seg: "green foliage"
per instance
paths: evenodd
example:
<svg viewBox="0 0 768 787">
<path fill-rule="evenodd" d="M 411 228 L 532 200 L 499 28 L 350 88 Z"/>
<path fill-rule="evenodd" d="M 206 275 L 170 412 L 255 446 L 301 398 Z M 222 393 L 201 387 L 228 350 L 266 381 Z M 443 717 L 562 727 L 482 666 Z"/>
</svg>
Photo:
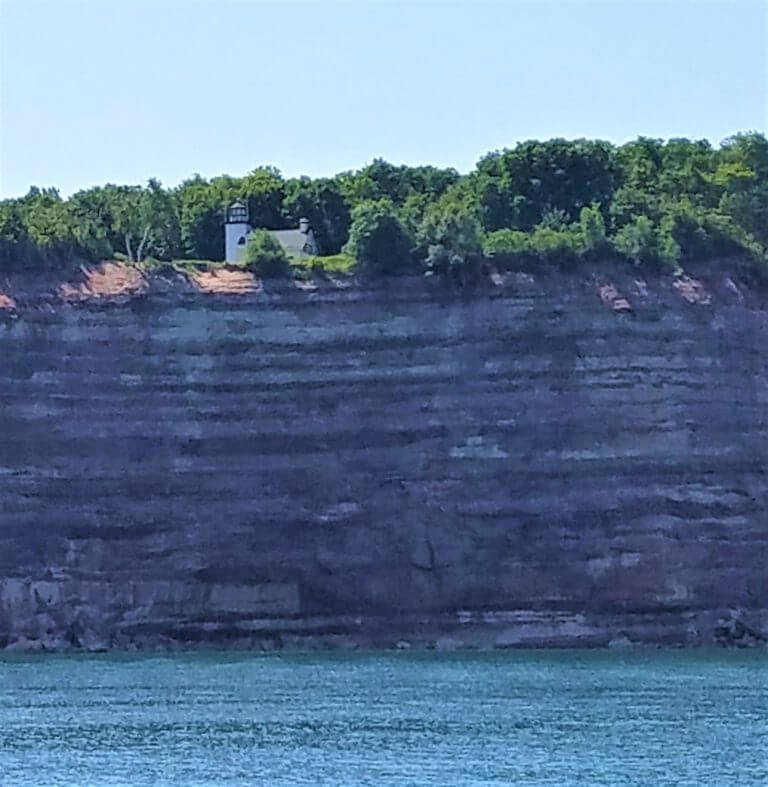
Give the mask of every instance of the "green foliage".
<svg viewBox="0 0 768 787">
<path fill-rule="evenodd" d="M 605 252 L 608 246 L 605 221 L 598 205 L 584 206 L 580 212 L 579 223 L 579 228 L 581 235 L 583 252 L 587 255 L 595 257 Z"/>
<path fill-rule="evenodd" d="M 0 203 L 0 263 L 5 270 L 43 269 L 60 267 L 73 257 L 82 256 L 74 231 L 74 224 L 68 203 L 62 200 L 57 190 L 32 187 L 23 198 L 16 200 L 7 200 Z"/>
<path fill-rule="evenodd" d="M 398 215 L 402 223 L 409 235 L 415 238 L 418 234 L 428 208 L 433 204 L 427 194 L 421 193 L 412 193 L 407 197 L 398 211 Z"/>
<path fill-rule="evenodd" d="M 671 139 L 662 148 L 662 164 L 658 179 L 659 190 L 666 196 L 678 199 L 685 198 L 700 205 L 711 205 L 713 194 L 710 187 L 711 175 L 716 160 L 709 142 L 705 140 L 695 141 L 684 139 Z"/>
<path fill-rule="evenodd" d="M 339 254 L 324 256 L 308 256 L 292 259 L 291 264 L 295 270 L 323 275 L 349 275 L 353 273 L 355 265 L 355 259 L 347 254 L 341 253 Z"/>
<path fill-rule="evenodd" d="M 392 203 L 388 198 L 361 202 L 352 212 L 352 220 L 348 242 L 343 251 L 355 259 L 357 269 L 366 274 L 382 275 L 402 273 L 410 267 L 412 240 L 399 218 Z"/>
<path fill-rule="evenodd" d="M 283 210 L 289 224 L 296 226 L 301 218 L 308 218 L 321 252 L 326 255 L 337 255 L 348 238 L 350 222 L 350 210 L 337 181 L 325 178 L 313 180 L 305 177 L 288 181 L 285 185 L 285 196 L 283 204 Z"/>
<path fill-rule="evenodd" d="M 530 251 L 542 262 L 553 264 L 563 267 L 571 267 L 576 264 L 582 251 L 581 237 L 578 230 L 569 228 L 563 229 L 555 229 L 545 226 L 538 226 L 531 234 L 529 240 Z"/>
<path fill-rule="evenodd" d="M 580 258 L 597 259 L 609 251 L 609 244 L 606 234 L 604 220 L 598 206 L 586 206 L 581 211 L 578 224 L 564 225 L 551 219 L 548 223 L 542 223 L 531 233 L 513 230 L 500 230 L 485 236 L 484 251 L 486 256 L 503 267 L 514 267 L 530 263 L 543 264 L 552 264 L 565 267 L 571 267 L 577 264 Z"/>
<path fill-rule="evenodd" d="M 181 252 L 181 234 L 176 203 L 173 195 L 164 189 L 156 179 L 150 179 L 146 187 L 108 187 L 107 197 L 109 201 L 113 234 L 113 249 L 123 251 L 130 261 L 141 262 L 147 255 L 169 260 Z"/>
<path fill-rule="evenodd" d="M 687 198 L 670 204 L 665 210 L 660 223 L 660 249 L 662 258 L 666 263 L 674 265 L 683 260 L 704 260 L 712 256 L 713 249 L 705 225 L 706 211 L 696 207 Z"/>
<path fill-rule="evenodd" d="M 179 219 L 183 251 L 185 255 L 193 258 L 223 260 L 225 251 L 222 228 L 226 198 L 216 184 L 210 183 L 198 174 L 192 178 L 183 182 L 177 192 L 180 215 Z M 236 191 L 232 189 L 230 195 L 234 201 Z"/>
<path fill-rule="evenodd" d="M 716 172 L 715 177 L 716 183 L 721 184 L 720 211 L 759 243 L 764 246 L 768 245 L 768 140 L 761 134 L 752 133 L 737 135 L 725 141 L 722 151 L 723 162 Z"/>
<path fill-rule="evenodd" d="M 253 227 L 261 227 L 273 229 L 285 227 L 282 211 L 285 184 L 277 169 L 267 166 L 254 169 L 242 179 L 239 187 L 240 193 L 236 196 L 245 198 L 248 203 L 250 222 Z M 232 200 L 227 199 L 225 204 L 229 204 Z"/>
<path fill-rule="evenodd" d="M 250 235 L 243 254 L 243 264 L 256 275 L 263 278 L 278 278 L 288 276 L 291 270 L 289 258 L 281 245 L 268 230 L 253 230 Z"/>
<path fill-rule="evenodd" d="M 529 233 L 517 230 L 509 230 L 505 229 L 486 234 L 484 242 L 483 250 L 486 257 L 497 260 L 520 257 L 530 252 Z"/>
<path fill-rule="evenodd" d="M 644 215 L 637 215 L 614 235 L 613 244 L 616 251 L 639 266 L 659 266 L 661 262 L 657 229 L 649 218 Z"/>
<path fill-rule="evenodd" d="M 752 235 L 764 245 L 768 245 L 768 183 L 760 183 L 750 188 L 724 193 L 719 204 L 721 213 L 731 218 L 735 224 L 739 225 L 748 233 Z"/>
<path fill-rule="evenodd" d="M 61 198 L 56 189 L 38 189 L 33 187 L 23 199 L 20 206 L 27 236 L 29 240 L 41 247 L 48 248 L 70 245 L 74 241 L 73 224 L 68 205 Z"/>
<path fill-rule="evenodd" d="M 760 133 L 751 132 L 732 136 L 716 149 L 704 140 L 641 138 L 620 146 L 594 140 L 532 140 L 482 157 L 474 171 L 461 177 L 454 169 L 395 165 L 378 158 L 357 171 L 326 178 L 283 179 L 278 170 L 264 165 L 241 177 L 222 175 L 207 180 L 198 174 L 169 190 L 152 178 L 145 186 L 108 184 L 83 190 L 64 200 L 55 189 L 32 188 L 24 197 L 0 201 L 0 270 L 60 267 L 76 261 L 121 257 L 130 262 L 154 265 L 181 258 L 220 261 L 225 257 L 223 224 L 226 207 L 237 199 L 247 201 L 252 226 L 273 229 L 295 226 L 300 218 L 309 218 L 325 261 L 346 249 L 360 272 L 393 273 L 419 265 L 442 271 L 471 270 L 486 256 L 498 265 L 594 263 L 618 255 L 634 263 L 664 268 L 686 266 L 724 256 L 766 261 L 768 242 L 768 140 Z M 327 262 L 316 262 L 318 269 L 329 270 Z"/>
<path fill-rule="evenodd" d="M 725 140 L 720 152 L 720 159 L 725 162 L 739 164 L 745 169 L 753 173 L 757 179 L 763 182 L 768 178 L 768 140 L 762 133 L 754 132 L 749 132 L 735 135 Z"/>
<path fill-rule="evenodd" d="M 617 148 L 616 154 L 624 185 L 641 192 L 652 192 L 656 189 L 660 173 L 663 165 L 663 140 L 644 137 L 639 137 L 638 139 L 627 143 Z"/>
<path fill-rule="evenodd" d="M 619 179 L 619 172 L 615 149 L 608 142 L 583 140 L 570 141 L 554 139 L 546 142 L 529 141 L 518 144 L 514 149 L 488 154 L 477 164 L 476 187 L 485 230 L 492 231 L 503 228 L 531 230 L 543 221 L 548 213 L 561 210 L 566 222 L 577 221 L 582 207 L 595 203 L 608 204 Z"/>
<path fill-rule="evenodd" d="M 284 194 L 284 183 L 278 171 L 270 167 L 261 167 L 253 170 L 243 178 L 221 175 L 208 181 L 197 175 L 181 184 L 175 195 L 178 207 L 181 245 L 186 256 L 204 259 L 223 260 L 225 251 L 222 227 L 227 206 L 237 199 L 247 201 L 251 224 L 256 227 L 265 227 L 275 229 L 285 226 L 282 205 Z"/>
<path fill-rule="evenodd" d="M 401 207 L 410 194 L 424 194 L 431 202 L 440 197 L 448 188 L 459 180 L 459 174 L 453 169 L 441 169 L 430 166 L 411 167 L 394 165 L 381 159 L 375 159 L 372 163 L 354 173 L 343 173 L 337 177 L 341 191 L 350 205 L 354 207 L 365 201 L 387 199 L 395 206 Z"/>
<path fill-rule="evenodd" d="M 427 249 L 426 264 L 433 271 L 446 272 L 459 267 L 467 268 L 478 265 L 482 261 L 483 241 L 482 228 L 475 212 L 462 203 L 449 196 L 432 205 L 427 211 L 418 233 L 419 246 Z"/>
</svg>

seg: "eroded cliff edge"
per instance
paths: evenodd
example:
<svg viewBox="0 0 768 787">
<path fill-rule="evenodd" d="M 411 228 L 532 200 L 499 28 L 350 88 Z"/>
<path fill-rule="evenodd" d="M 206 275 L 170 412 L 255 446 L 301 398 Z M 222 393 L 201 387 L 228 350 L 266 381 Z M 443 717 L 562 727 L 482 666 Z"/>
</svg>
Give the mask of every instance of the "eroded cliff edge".
<svg viewBox="0 0 768 787">
<path fill-rule="evenodd" d="M 760 643 L 768 630 L 767 315 L 764 294 L 722 274 L 698 280 L 511 275 L 493 278 L 470 293 L 420 278 L 356 286 L 335 282 L 265 286 L 238 273 L 153 277 L 107 265 L 66 283 L 24 278 L 0 284 L 0 647 L 75 647 L 397 645 L 471 646 Z"/>
</svg>

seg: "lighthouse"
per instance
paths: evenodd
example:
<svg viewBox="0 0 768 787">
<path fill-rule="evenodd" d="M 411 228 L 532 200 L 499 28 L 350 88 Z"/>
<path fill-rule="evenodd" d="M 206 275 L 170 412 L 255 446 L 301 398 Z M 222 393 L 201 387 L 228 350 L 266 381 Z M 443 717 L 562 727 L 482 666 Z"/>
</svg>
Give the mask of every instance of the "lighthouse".
<svg viewBox="0 0 768 787">
<path fill-rule="evenodd" d="M 227 208 L 225 227 L 225 261 L 234 263 L 240 259 L 244 251 L 248 236 L 252 229 L 249 223 L 248 207 L 244 202 L 236 201 Z"/>
</svg>

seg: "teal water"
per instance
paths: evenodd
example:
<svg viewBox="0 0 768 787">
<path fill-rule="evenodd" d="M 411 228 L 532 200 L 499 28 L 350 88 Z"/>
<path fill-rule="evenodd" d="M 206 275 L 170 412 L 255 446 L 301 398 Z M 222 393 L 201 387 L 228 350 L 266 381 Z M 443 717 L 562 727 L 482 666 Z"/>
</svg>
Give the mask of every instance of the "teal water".
<svg viewBox="0 0 768 787">
<path fill-rule="evenodd" d="M 265 655 L 206 654 L 157 656 L 9 657 L 0 660 L 0 781 L 3 785 L 80 784 L 451 785 L 768 785 L 768 653 L 627 653 L 525 651 L 496 654 L 382 653 Z"/>
</svg>

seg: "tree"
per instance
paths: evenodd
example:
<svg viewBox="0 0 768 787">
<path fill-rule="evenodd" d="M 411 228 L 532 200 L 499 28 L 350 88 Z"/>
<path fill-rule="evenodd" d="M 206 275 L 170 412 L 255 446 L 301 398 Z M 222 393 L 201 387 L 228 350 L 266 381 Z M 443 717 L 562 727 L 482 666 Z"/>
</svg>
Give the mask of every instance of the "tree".
<svg viewBox="0 0 768 787">
<path fill-rule="evenodd" d="M 582 253 L 586 256 L 595 258 L 607 251 L 608 245 L 605 222 L 599 206 L 594 205 L 582 207 L 579 219 L 579 228 L 582 244 Z"/>
<path fill-rule="evenodd" d="M 619 184 L 620 175 L 615 148 L 609 143 L 601 141 L 554 139 L 544 142 L 534 140 L 520 143 L 514 149 L 491 153 L 479 161 L 474 181 L 484 226 L 487 232 L 505 228 L 530 231 L 543 220 L 547 212 L 562 211 L 568 223 L 578 220 L 580 208 L 595 203 L 608 206 L 615 189 Z"/>
<path fill-rule="evenodd" d="M 183 255 L 182 247 L 178 203 L 176 195 L 163 188 L 159 180 L 153 178 L 148 181 L 142 204 L 142 219 L 150 229 L 143 252 L 146 256 L 153 256 L 166 261 Z"/>
<path fill-rule="evenodd" d="M 378 157 L 357 172 L 347 172 L 337 176 L 340 187 L 348 203 L 353 207 L 367 200 L 389 199 L 396 207 L 401 207 L 411 194 L 425 194 L 432 202 L 440 197 L 448 188 L 459 180 L 459 174 L 453 168 L 443 169 L 430 166 L 409 167 L 404 165 L 396 166 Z"/>
<path fill-rule="evenodd" d="M 706 210 L 692 204 L 688 198 L 667 202 L 660 224 L 660 252 L 667 263 L 676 264 L 682 259 L 686 261 L 705 260 L 713 256 L 714 247 L 708 235 L 706 224 Z"/>
<path fill-rule="evenodd" d="M 243 264 L 254 273 L 263 278 L 276 278 L 288 276 L 290 272 L 290 261 L 284 249 L 268 230 L 258 229 L 251 232 L 245 248 L 243 258 Z"/>
<path fill-rule="evenodd" d="M 72 229 L 72 218 L 69 213 L 68 205 L 62 200 L 57 189 L 32 187 L 24 198 L 20 201 L 21 213 L 27 235 L 33 243 L 43 247 L 68 246 L 74 242 L 74 235 Z"/>
<path fill-rule="evenodd" d="M 35 253 L 35 248 L 28 236 L 21 213 L 21 209 L 18 200 L 5 200 L 0 203 L 0 270 L 8 270 L 19 267 L 24 267 Z"/>
<path fill-rule="evenodd" d="M 234 198 L 245 198 L 248 202 L 250 222 L 253 227 L 260 227 L 270 229 L 278 229 L 284 227 L 284 217 L 282 212 L 285 184 L 279 172 L 276 168 L 268 166 L 262 166 L 254 169 L 241 180 L 239 191 Z M 233 200 L 227 198 L 226 205 Z"/>
<path fill-rule="evenodd" d="M 616 251 L 630 260 L 636 265 L 649 265 L 658 266 L 661 260 L 658 241 L 657 230 L 653 223 L 647 216 L 639 215 L 634 218 L 617 232 L 613 239 L 613 244 Z"/>
<path fill-rule="evenodd" d="M 412 237 L 416 237 L 424 220 L 425 215 L 432 202 L 428 194 L 412 192 L 405 200 L 398 210 L 398 216 L 406 230 Z"/>
<path fill-rule="evenodd" d="M 110 203 L 108 190 L 104 187 L 94 187 L 75 193 L 69 200 L 70 212 L 73 222 L 73 231 L 78 244 L 94 259 L 103 259 L 112 257 L 116 249 L 113 227 L 114 223 L 113 212 L 113 207 Z"/>
<path fill-rule="evenodd" d="M 123 238 L 125 253 L 130 262 L 141 262 L 148 256 L 155 256 L 162 259 L 170 259 L 181 253 L 181 234 L 176 201 L 172 195 L 163 189 L 161 183 L 152 177 L 145 188 L 139 186 L 119 187 L 114 192 L 113 218 L 115 231 Z"/>
<path fill-rule="evenodd" d="M 658 189 L 665 197 L 677 199 L 687 198 L 690 202 L 703 206 L 714 206 L 716 199 L 715 193 L 710 185 L 710 177 L 715 167 L 716 157 L 709 142 L 705 140 L 692 141 L 687 139 L 671 139 L 662 147 L 662 166 L 659 174 Z"/>
<path fill-rule="evenodd" d="M 656 191 L 659 178 L 663 165 L 663 140 L 644 137 L 640 137 L 619 147 L 616 152 L 622 185 L 644 192 Z"/>
<path fill-rule="evenodd" d="M 287 220 L 295 226 L 301 218 L 305 217 L 309 219 L 321 252 L 326 255 L 338 254 L 348 238 L 351 218 L 349 208 L 337 181 L 325 178 L 313 180 L 306 177 L 286 181 L 283 213 Z"/>
<path fill-rule="evenodd" d="M 735 134 L 715 149 L 705 140 L 639 138 L 619 147 L 597 140 L 531 140 L 482 157 L 474 171 L 461 177 L 454 169 L 398 165 L 377 158 L 356 172 L 346 172 L 331 178 L 284 180 L 276 168 L 261 165 L 242 177 L 223 175 L 208 180 L 197 175 L 169 191 L 153 178 L 145 186 L 108 184 L 83 190 L 64 200 L 55 189 L 33 187 L 24 197 L 0 202 L 0 257 L 3 267 L 60 267 L 68 261 L 104 259 L 122 251 L 131 260 L 185 258 L 223 260 L 225 209 L 235 200 L 247 200 L 252 226 L 273 229 L 295 225 L 302 216 L 310 219 L 323 254 L 335 254 L 343 246 L 354 253 L 360 270 L 395 273 L 418 259 L 436 269 L 468 269 L 480 259 L 480 247 L 499 264 L 514 264 L 535 260 L 572 264 L 578 257 L 598 261 L 611 247 L 637 264 L 675 266 L 723 256 L 745 256 L 764 259 L 768 245 L 768 141 L 762 133 Z"/>
<path fill-rule="evenodd" d="M 199 175 L 181 183 L 177 191 L 177 200 L 179 205 L 181 238 L 184 256 L 192 259 L 215 260 L 223 260 L 225 254 L 223 233 L 222 229 L 226 199 L 217 188 Z"/>
<path fill-rule="evenodd" d="M 362 272 L 372 274 L 395 274 L 407 270 L 411 265 L 412 238 L 409 237 L 390 200 L 381 198 L 380 200 L 366 200 L 353 209 L 349 238 L 344 251 L 355 259 L 357 268 Z"/>
<path fill-rule="evenodd" d="M 459 201 L 444 198 L 431 206 L 427 211 L 418 235 L 419 246 L 427 248 L 426 263 L 430 269 L 442 272 L 454 271 L 460 268 L 468 269 L 476 266 L 482 261 L 483 235 L 481 226 L 475 212 Z"/>
<path fill-rule="evenodd" d="M 747 189 L 728 191 L 722 196 L 720 203 L 720 212 L 731 219 L 738 225 L 764 245 L 768 245 L 768 183 L 764 182 Z"/>
<path fill-rule="evenodd" d="M 714 175 L 715 184 L 721 186 L 722 191 L 719 203 L 720 212 L 728 217 L 761 244 L 768 245 L 768 141 L 762 134 L 750 133 L 737 135 L 726 140 L 721 151 L 721 163 Z"/>
</svg>

